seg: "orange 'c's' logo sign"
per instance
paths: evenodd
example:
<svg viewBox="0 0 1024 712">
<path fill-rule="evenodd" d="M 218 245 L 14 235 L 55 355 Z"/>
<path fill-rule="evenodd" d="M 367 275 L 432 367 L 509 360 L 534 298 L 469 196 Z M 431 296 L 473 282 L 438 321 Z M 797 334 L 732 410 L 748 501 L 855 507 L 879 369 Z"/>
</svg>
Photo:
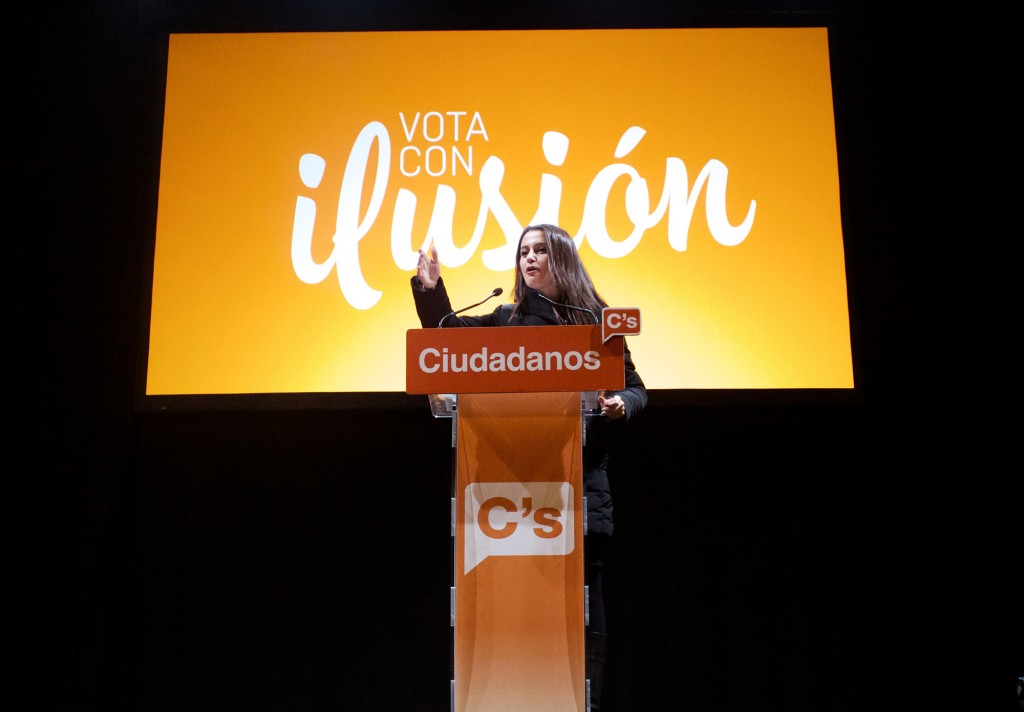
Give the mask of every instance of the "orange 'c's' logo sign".
<svg viewBox="0 0 1024 712">
<path fill-rule="evenodd" d="M 621 308 L 605 307 L 602 312 L 602 344 L 615 336 L 629 336 L 641 334 L 641 327 L 640 310 L 636 308 Z"/>
</svg>

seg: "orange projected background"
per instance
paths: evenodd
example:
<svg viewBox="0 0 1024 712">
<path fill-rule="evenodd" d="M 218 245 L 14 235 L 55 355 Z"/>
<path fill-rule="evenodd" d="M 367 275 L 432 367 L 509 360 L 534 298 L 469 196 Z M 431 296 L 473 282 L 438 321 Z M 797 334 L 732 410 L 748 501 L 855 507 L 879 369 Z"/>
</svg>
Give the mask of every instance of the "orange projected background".
<svg viewBox="0 0 1024 712">
<path fill-rule="evenodd" d="M 409 288 L 417 249 L 429 240 L 439 245 L 442 269 L 454 309 L 478 302 L 499 285 L 506 293 L 470 313 L 487 312 L 512 293 L 514 243 L 523 224 L 556 222 L 577 236 L 584 261 L 609 305 L 640 308 L 644 333 L 628 338 L 635 362 L 650 389 L 852 389 L 853 381 L 827 34 L 824 28 L 757 29 L 305 33 L 174 35 L 170 36 L 146 389 L 146 395 L 404 391 L 404 332 L 419 327 Z"/>
</svg>

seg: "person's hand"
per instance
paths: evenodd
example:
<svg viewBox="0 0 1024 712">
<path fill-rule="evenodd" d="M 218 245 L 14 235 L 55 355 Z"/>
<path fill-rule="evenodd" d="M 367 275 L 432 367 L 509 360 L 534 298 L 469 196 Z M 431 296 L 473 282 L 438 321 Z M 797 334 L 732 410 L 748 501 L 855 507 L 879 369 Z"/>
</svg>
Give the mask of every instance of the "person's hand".
<svg viewBox="0 0 1024 712">
<path fill-rule="evenodd" d="M 617 395 L 610 397 L 605 397 L 603 394 L 598 397 L 598 401 L 601 411 L 601 415 L 606 416 L 610 419 L 614 420 L 623 417 L 626 413 L 625 404 L 621 397 Z"/>
<path fill-rule="evenodd" d="M 427 289 L 434 289 L 440 276 L 440 265 L 438 259 L 438 253 L 435 245 L 431 245 L 429 257 L 423 249 L 419 249 L 419 256 L 417 268 L 417 276 L 422 285 Z"/>
</svg>

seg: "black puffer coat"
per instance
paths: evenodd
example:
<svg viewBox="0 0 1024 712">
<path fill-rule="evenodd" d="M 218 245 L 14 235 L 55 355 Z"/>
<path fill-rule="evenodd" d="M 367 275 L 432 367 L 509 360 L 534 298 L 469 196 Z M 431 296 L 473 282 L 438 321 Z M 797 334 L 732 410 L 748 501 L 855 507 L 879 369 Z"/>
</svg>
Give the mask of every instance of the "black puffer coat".
<svg viewBox="0 0 1024 712">
<path fill-rule="evenodd" d="M 612 440 L 628 421 L 641 412 L 647 404 L 646 388 L 633 363 L 627 346 L 624 353 L 625 371 L 625 388 L 605 395 L 619 395 L 625 404 L 625 416 L 614 421 L 604 417 L 587 418 L 589 425 L 583 455 L 583 474 L 584 488 L 587 499 L 587 532 L 610 535 L 613 531 L 613 505 L 608 474 L 609 452 Z M 413 277 L 411 283 L 418 316 L 423 328 L 434 328 L 444 319 L 443 327 L 518 326 L 542 326 L 559 325 L 563 323 L 551 304 L 529 295 L 514 316 L 512 303 L 501 305 L 488 314 L 477 316 L 450 316 L 453 310 L 441 278 L 431 291 L 424 288 L 417 277 Z"/>
</svg>

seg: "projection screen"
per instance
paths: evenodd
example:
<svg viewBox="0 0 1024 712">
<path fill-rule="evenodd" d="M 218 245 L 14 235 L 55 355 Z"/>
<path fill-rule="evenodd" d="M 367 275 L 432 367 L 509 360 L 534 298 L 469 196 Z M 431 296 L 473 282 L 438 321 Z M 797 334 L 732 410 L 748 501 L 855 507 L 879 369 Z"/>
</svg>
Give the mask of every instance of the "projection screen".
<svg viewBox="0 0 1024 712">
<path fill-rule="evenodd" d="M 474 304 L 500 286 L 505 293 L 469 314 L 490 311 L 512 293 L 515 245 L 524 224 L 557 223 L 572 233 L 598 290 L 611 306 L 639 308 L 643 331 L 627 341 L 649 389 L 852 389 L 854 385 L 827 28 L 753 28 L 747 29 L 561 30 L 207 34 L 174 34 L 169 40 L 148 341 L 144 369 L 144 396 L 403 392 L 405 331 L 419 326 L 409 290 L 418 248 L 435 244 L 454 309 Z"/>
</svg>

